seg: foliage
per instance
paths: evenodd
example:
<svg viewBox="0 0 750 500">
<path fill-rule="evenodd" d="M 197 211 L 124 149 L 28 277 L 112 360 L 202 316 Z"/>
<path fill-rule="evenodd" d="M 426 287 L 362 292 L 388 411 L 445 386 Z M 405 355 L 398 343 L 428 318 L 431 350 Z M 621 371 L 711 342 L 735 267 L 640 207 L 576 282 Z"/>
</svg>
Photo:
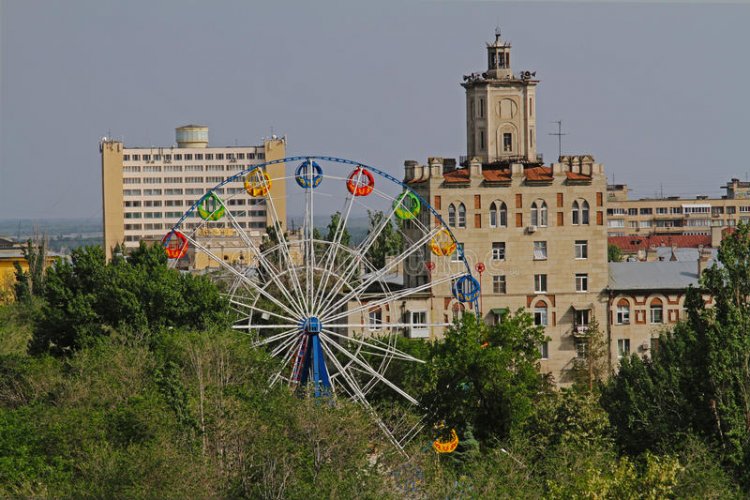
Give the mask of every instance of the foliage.
<svg viewBox="0 0 750 500">
<path fill-rule="evenodd" d="M 28 271 L 24 271 L 18 262 L 14 262 L 16 281 L 14 288 L 16 299 L 25 302 L 30 302 L 33 296 L 43 296 L 45 289 L 45 276 L 47 253 L 47 239 L 43 239 L 36 245 L 30 238 L 23 249 L 23 255 L 28 265 Z"/>
<path fill-rule="evenodd" d="M 659 348 L 651 360 L 641 360 L 636 357 L 625 361 L 603 394 L 603 402 L 617 431 L 619 441 L 624 450 L 634 454 L 651 449 L 674 449 L 686 435 L 694 432 L 706 439 L 710 446 L 718 451 L 723 460 L 746 485 L 750 484 L 750 395 L 750 337 L 747 333 L 750 325 L 750 309 L 748 301 L 750 290 L 750 228 L 742 224 L 735 233 L 723 241 L 718 254 L 722 265 L 707 269 L 702 278 L 703 291 L 689 290 L 686 302 L 688 321 L 679 325 L 660 340 Z M 715 308 L 705 309 L 701 293 L 713 295 Z"/>
<path fill-rule="evenodd" d="M 599 384 L 608 376 L 609 368 L 608 345 L 603 332 L 595 316 L 588 325 L 586 330 L 576 341 L 584 344 L 584 356 L 575 358 L 571 372 L 574 382 L 579 385 L 586 387 L 589 391 L 593 391 L 595 384 Z"/>
<path fill-rule="evenodd" d="M 423 390 L 422 400 L 427 406 L 433 425 L 445 424 L 446 428 L 456 428 L 460 435 L 470 428 L 479 440 L 484 440 L 494 437 L 507 437 L 515 429 L 519 427 L 531 412 L 535 394 L 542 389 L 543 383 L 538 369 L 539 351 L 538 346 L 544 341 L 543 328 L 534 326 L 532 317 L 527 313 L 519 311 L 494 327 L 488 327 L 473 315 L 467 314 L 461 322 L 448 329 L 444 341 L 432 344 L 428 364 L 428 373 Z"/>
<path fill-rule="evenodd" d="M 621 249 L 617 245 L 609 243 L 608 246 L 608 262 L 622 262 L 623 256 Z"/>
<path fill-rule="evenodd" d="M 200 329 L 225 325 L 227 320 L 225 303 L 218 290 L 207 278 L 178 272 L 167 267 L 165 255 L 159 245 L 149 246 L 142 244 L 126 258 L 117 256 L 108 264 L 100 247 L 87 247 L 74 250 L 70 262 L 62 261 L 48 271 L 42 311 L 35 325 L 33 338 L 30 345 L 32 352 L 49 352 L 60 355 L 94 343 L 115 329 L 143 336 L 168 328 L 187 326 Z"/>
<path fill-rule="evenodd" d="M 368 217 L 369 223 L 368 238 L 372 238 L 377 234 L 374 240 L 366 252 L 366 257 L 375 269 L 382 269 L 385 265 L 386 257 L 397 255 L 403 251 L 404 242 L 402 232 L 398 230 L 391 219 L 386 219 L 386 214 L 381 211 L 372 211 L 368 210 Z"/>
</svg>

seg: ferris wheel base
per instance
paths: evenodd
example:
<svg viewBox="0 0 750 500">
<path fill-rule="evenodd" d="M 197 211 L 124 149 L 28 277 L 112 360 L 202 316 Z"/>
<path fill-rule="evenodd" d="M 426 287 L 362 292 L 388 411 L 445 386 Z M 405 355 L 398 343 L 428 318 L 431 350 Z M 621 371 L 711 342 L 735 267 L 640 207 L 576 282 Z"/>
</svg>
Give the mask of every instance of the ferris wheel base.
<svg viewBox="0 0 750 500">
<path fill-rule="evenodd" d="M 293 380 L 298 383 L 298 387 L 305 387 L 308 383 L 312 383 L 313 389 L 313 393 L 315 397 L 325 397 L 331 395 L 331 385 L 328 371 L 326 365 L 323 351 L 318 334 L 306 332 L 305 336 L 295 361 L 293 372 Z"/>
</svg>

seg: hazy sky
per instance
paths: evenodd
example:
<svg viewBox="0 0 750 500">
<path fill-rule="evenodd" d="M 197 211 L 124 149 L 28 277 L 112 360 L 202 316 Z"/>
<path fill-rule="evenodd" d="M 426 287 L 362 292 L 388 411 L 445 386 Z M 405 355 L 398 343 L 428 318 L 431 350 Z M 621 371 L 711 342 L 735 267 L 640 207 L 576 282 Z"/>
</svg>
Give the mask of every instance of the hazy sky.
<svg viewBox="0 0 750 500">
<path fill-rule="evenodd" d="M 747 178 L 750 168 L 745 154 L 750 134 L 750 28 L 750 6 L 739 4 L 548 3 L 448 2 L 271 2 L 175 0 L 81 1 L 3 0 L 0 4 L 0 218 L 67 216 L 101 217 L 99 138 L 108 133 L 131 146 L 172 145 L 176 126 L 192 122 L 209 125 L 212 145 L 257 144 L 272 131 L 287 135 L 289 154 L 328 154 L 355 159 L 401 175 L 403 160 L 465 154 L 464 90 L 459 85 L 464 74 L 485 69 L 485 41 L 491 40 L 497 21 L 513 46 L 513 70 L 535 70 L 539 79 L 537 116 L 539 149 L 549 162 L 557 156 L 554 119 L 564 121 L 564 153 L 592 153 L 604 166 L 610 180 L 631 185 L 637 196 L 653 195 L 663 186 L 664 195 L 720 194 L 719 187 L 732 177 Z"/>
</svg>

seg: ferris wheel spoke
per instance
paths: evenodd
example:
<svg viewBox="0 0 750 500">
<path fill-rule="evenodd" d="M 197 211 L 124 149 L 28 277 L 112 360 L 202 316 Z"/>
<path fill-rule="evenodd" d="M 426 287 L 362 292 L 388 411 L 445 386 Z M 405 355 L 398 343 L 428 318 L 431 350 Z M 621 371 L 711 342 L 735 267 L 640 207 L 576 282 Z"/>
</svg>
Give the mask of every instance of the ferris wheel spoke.
<svg viewBox="0 0 750 500">
<path fill-rule="evenodd" d="M 353 202 L 355 197 L 353 193 L 348 193 L 345 203 L 345 213 L 343 217 L 339 217 L 338 225 L 335 232 L 332 245 L 327 250 L 324 260 L 326 260 L 324 275 L 321 286 L 316 294 L 314 304 L 317 305 L 322 301 L 325 295 L 325 289 L 334 266 L 338 257 L 341 240 L 346 229 L 353 205 Z M 359 170 L 356 178 L 355 185 L 359 185 L 363 174 L 361 170 Z"/>
<path fill-rule="evenodd" d="M 279 271 L 269 261 L 243 229 L 238 223 L 231 210 L 227 209 L 226 212 L 235 230 L 243 241 L 256 255 L 260 264 L 265 268 L 268 274 L 289 303 L 296 311 L 300 316 L 304 315 L 303 308 L 298 298 L 296 300 L 290 296 L 286 286 L 281 283 L 278 277 Z"/>
<path fill-rule="evenodd" d="M 418 401 L 390 381 L 377 371 L 356 356 L 352 354 L 346 349 L 341 346 L 334 340 L 325 333 L 320 333 L 320 337 L 339 351 L 358 365 L 372 376 L 378 378 L 383 383 L 414 405 L 419 406 Z"/>
<path fill-rule="evenodd" d="M 284 233 L 284 223 L 280 220 L 271 191 L 270 189 L 267 195 L 267 209 L 270 205 L 270 210 L 266 211 L 271 214 L 272 222 L 272 227 L 274 227 L 279 244 L 281 247 L 283 256 L 286 261 L 286 268 L 289 269 L 290 277 L 296 293 L 299 303 L 303 305 L 303 311 L 307 312 L 308 306 L 305 296 L 302 289 L 298 274 L 291 257 L 289 244 Z"/>
<path fill-rule="evenodd" d="M 298 329 L 288 329 L 285 331 L 262 339 L 253 343 L 251 347 L 259 347 L 270 344 L 279 340 L 281 340 L 294 335 L 298 333 Z"/>
<path fill-rule="evenodd" d="M 305 247 L 306 259 L 305 265 L 306 269 L 306 298 L 308 306 L 307 314 L 311 314 L 313 305 L 313 295 L 314 283 L 313 285 L 314 270 L 316 266 L 315 260 L 314 225 L 314 196 L 315 186 L 313 178 L 315 173 L 312 162 L 309 158 L 306 160 L 307 166 L 308 186 L 305 191 L 305 201 L 304 230 L 305 238 L 304 243 Z"/>
<path fill-rule="evenodd" d="M 286 321 L 292 322 L 296 319 L 289 316 L 285 316 L 266 310 L 255 307 L 238 301 L 234 299 L 230 298 L 230 304 L 246 308 L 259 313 L 263 314 L 267 314 Z M 242 315 L 244 313 L 237 308 L 233 308 Z"/>
<path fill-rule="evenodd" d="M 378 426 L 402 455 L 406 455 L 400 442 L 379 416 L 367 399 L 365 395 L 354 378 L 342 366 L 340 362 L 332 351 L 325 343 L 321 343 L 324 350 L 328 355 L 328 357 L 337 369 L 351 390 L 354 394 L 354 399 L 359 401 L 375 421 Z"/>
<path fill-rule="evenodd" d="M 328 323 L 365 310 L 375 308 L 379 306 L 384 305 L 390 302 L 396 301 L 415 293 L 425 290 L 437 285 L 454 280 L 465 274 L 455 274 L 438 279 L 413 288 L 403 290 L 383 299 L 377 300 L 337 314 L 333 316 L 321 318 L 321 321 Z"/>
<path fill-rule="evenodd" d="M 391 219 L 398 207 L 394 205 L 389 212 L 387 216 L 384 216 L 382 220 L 374 231 L 370 232 L 366 238 L 357 246 L 356 255 L 359 257 L 352 260 L 347 267 L 339 283 L 329 294 L 322 308 L 326 308 L 339 292 L 343 283 L 349 281 L 354 275 L 359 264 L 387 225 L 392 223 Z"/>
<path fill-rule="evenodd" d="M 278 380 L 282 378 L 282 374 L 284 371 L 289 369 L 289 365 L 293 363 L 297 352 L 298 352 L 304 342 L 304 338 L 300 337 L 296 341 L 292 341 L 289 345 L 281 358 L 281 365 L 277 372 L 269 378 L 269 383 L 270 387 L 274 387 Z"/>
<path fill-rule="evenodd" d="M 432 239 L 441 229 L 435 228 L 424 236 L 416 243 L 387 264 L 381 269 L 363 281 L 351 291 L 338 300 L 334 305 L 330 306 L 331 310 L 344 305 L 355 296 L 365 290 L 371 285 L 388 273 L 394 267 L 398 270 L 398 265 L 414 253 L 422 249 L 422 246 Z"/>
<path fill-rule="evenodd" d="M 395 348 L 391 348 L 389 349 L 381 347 L 353 337 L 348 337 L 323 327 L 322 331 L 329 335 L 359 344 L 369 349 L 374 349 L 383 353 L 403 360 L 421 363 L 425 363 L 424 361 L 414 357 Z"/>
<path fill-rule="evenodd" d="M 252 287 L 259 293 L 294 317 L 295 313 L 284 304 L 279 301 L 265 290 L 254 283 L 246 276 L 238 271 L 233 267 L 217 256 L 190 236 L 185 235 L 186 239 L 194 246 L 202 251 L 213 260 L 218 263 L 227 270 L 242 280 L 246 284 Z"/>
</svg>

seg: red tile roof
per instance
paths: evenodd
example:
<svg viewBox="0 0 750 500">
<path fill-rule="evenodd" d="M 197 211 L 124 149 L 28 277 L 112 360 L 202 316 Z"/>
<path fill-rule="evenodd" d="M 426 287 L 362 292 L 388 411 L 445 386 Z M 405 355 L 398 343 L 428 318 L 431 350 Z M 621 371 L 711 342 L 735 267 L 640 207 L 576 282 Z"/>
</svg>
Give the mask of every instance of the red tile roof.
<svg viewBox="0 0 750 500">
<path fill-rule="evenodd" d="M 444 173 L 443 179 L 445 183 L 470 183 L 469 172 L 467 168 L 463 168 Z"/>
<path fill-rule="evenodd" d="M 493 169 L 483 170 L 483 177 L 486 182 L 496 183 L 509 182 L 511 181 L 511 175 L 509 170 Z"/>
<path fill-rule="evenodd" d="M 568 180 L 575 181 L 591 181 L 591 176 L 575 172 L 566 171 L 566 176 Z"/>
<path fill-rule="evenodd" d="M 700 246 L 711 247 L 711 235 L 650 235 L 648 236 L 613 236 L 608 238 L 608 242 L 620 248 L 620 250 L 626 253 L 635 253 L 639 250 L 646 250 L 652 247 L 664 246 L 669 247 L 674 246 L 678 248 L 697 248 Z"/>
<path fill-rule="evenodd" d="M 527 182 L 548 182 L 553 180 L 552 169 L 549 167 L 537 166 L 539 167 L 531 167 L 524 170 L 525 177 Z"/>
</svg>

